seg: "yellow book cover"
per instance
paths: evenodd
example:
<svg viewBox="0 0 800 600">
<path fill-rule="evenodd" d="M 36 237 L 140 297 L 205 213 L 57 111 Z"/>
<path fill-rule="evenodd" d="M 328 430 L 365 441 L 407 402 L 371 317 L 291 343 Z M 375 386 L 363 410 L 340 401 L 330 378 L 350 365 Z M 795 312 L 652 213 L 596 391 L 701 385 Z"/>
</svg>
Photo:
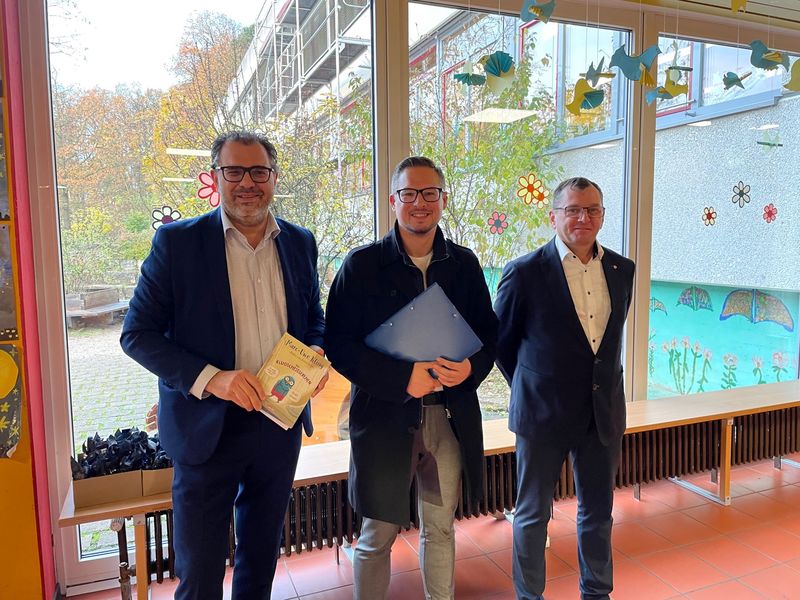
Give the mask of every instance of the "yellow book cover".
<svg viewBox="0 0 800 600">
<path fill-rule="evenodd" d="M 261 412 L 285 430 L 293 427 L 320 381 L 328 370 L 331 362 L 286 332 L 256 375 L 266 392 L 266 398 L 263 402 Z"/>
</svg>

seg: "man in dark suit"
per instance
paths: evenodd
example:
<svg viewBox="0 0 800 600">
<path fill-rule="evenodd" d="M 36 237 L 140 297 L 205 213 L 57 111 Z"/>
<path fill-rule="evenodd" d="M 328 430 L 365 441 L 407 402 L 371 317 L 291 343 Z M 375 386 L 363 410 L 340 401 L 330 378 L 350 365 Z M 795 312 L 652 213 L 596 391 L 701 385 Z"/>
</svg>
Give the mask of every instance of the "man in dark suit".
<svg viewBox="0 0 800 600">
<path fill-rule="evenodd" d="M 572 458 L 578 502 L 578 552 L 581 596 L 585 599 L 607 599 L 612 589 L 611 525 L 614 481 L 625 424 L 625 404 L 621 359 L 623 328 L 632 295 L 634 263 L 595 241 L 604 219 L 603 195 L 598 185 L 582 177 L 563 181 L 554 192 L 550 221 L 557 235 L 541 248 L 506 265 L 494 306 L 500 322 L 497 364 L 511 386 L 509 426 L 516 435 L 518 489 L 513 528 L 513 580 L 519 600 L 541 599 L 545 586 L 545 545 L 555 487 L 566 455 Z"/>
<path fill-rule="evenodd" d="M 248 132 L 233 132 L 219 136 L 212 146 L 213 178 L 221 197 L 221 207 L 204 215 L 158 228 L 123 326 L 121 345 L 127 354 L 159 377 L 159 435 L 175 466 L 173 489 L 176 572 L 180 580 L 175 599 L 221 599 L 231 511 L 235 508 L 237 546 L 231 598 L 239 600 L 269 600 L 278 556 L 281 532 L 301 443 L 301 423 L 308 435 L 312 431 L 309 405 L 296 425 L 286 431 L 258 412 L 266 393 L 254 375 L 285 331 L 321 352 L 324 323 L 316 267 L 317 249 L 311 232 L 273 216 L 269 210 L 279 172 L 275 147 L 263 136 Z"/>
<path fill-rule="evenodd" d="M 429 158 L 414 156 L 402 160 L 393 171 L 390 202 L 398 222 L 381 240 L 351 251 L 334 280 L 327 305 L 326 348 L 334 367 L 352 382 L 350 417 L 351 456 L 348 489 L 351 504 L 363 518 L 354 556 L 354 600 L 383 600 L 390 583 L 390 554 L 400 526 L 408 527 L 410 520 L 409 487 L 416 476 L 420 522 L 420 560 L 425 596 L 428 600 L 451 600 L 454 596 L 455 541 L 453 519 L 462 491 L 462 476 L 469 499 L 463 512 L 472 513 L 483 495 L 483 443 L 481 414 L 476 390 L 493 366 L 497 324 L 481 266 L 473 252 L 446 239 L 438 224 L 447 202 L 443 172 Z M 365 337 L 434 283 L 438 284 L 484 345 L 473 355 L 459 362 L 440 357 L 434 362 L 414 362 L 398 359 L 369 348 L 364 342 Z"/>
</svg>

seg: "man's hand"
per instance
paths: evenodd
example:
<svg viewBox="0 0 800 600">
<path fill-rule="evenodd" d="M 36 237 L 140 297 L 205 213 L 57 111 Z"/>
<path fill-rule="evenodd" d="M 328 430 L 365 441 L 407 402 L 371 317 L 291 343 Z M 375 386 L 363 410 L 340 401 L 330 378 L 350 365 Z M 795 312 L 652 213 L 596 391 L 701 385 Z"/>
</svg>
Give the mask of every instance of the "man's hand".
<svg viewBox="0 0 800 600">
<path fill-rule="evenodd" d="M 262 409 L 262 402 L 266 396 L 264 389 L 258 379 L 248 371 L 241 370 L 221 371 L 214 375 L 206 386 L 206 391 L 221 399 L 233 402 L 248 411 Z"/>
<path fill-rule="evenodd" d="M 313 392 L 311 396 L 312 398 L 316 396 L 320 392 L 321 392 L 327 383 L 329 379 L 329 373 L 327 371 Z M 320 346 L 312 345 L 309 347 L 320 355 L 324 357 L 324 351 Z"/>
<path fill-rule="evenodd" d="M 416 362 L 414 365 L 406 390 L 409 395 L 415 398 L 420 398 L 435 391 L 440 383 L 429 374 L 428 369 L 435 367 L 437 363 L 433 362 Z"/>
<path fill-rule="evenodd" d="M 472 371 L 471 363 L 468 358 L 460 362 L 451 361 L 440 357 L 435 361 L 433 369 L 437 376 L 440 383 L 446 387 L 453 387 L 460 384 L 468 378 Z"/>
</svg>

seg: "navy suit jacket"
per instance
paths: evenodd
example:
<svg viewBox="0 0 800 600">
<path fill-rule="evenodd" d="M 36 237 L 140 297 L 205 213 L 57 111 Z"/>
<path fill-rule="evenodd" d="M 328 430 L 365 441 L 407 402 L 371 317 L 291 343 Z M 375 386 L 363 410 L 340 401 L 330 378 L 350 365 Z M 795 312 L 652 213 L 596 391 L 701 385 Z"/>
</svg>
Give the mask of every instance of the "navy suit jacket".
<svg viewBox="0 0 800 600">
<path fill-rule="evenodd" d="M 201 400 L 189 395 L 189 390 L 207 363 L 223 370 L 235 369 L 235 334 L 223 228 L 219 209 L 196 218 L 179 221 L 157 229 L 150 253 L 142 265 L 141 276 L 132 297 L 121 335 L 122 349 L 132 358 L 159 377 L 159 437 L 166 451 L 174 460 L 187 464 L 202 464 L 213 454 L 218 442 L 227 410 L 242 410 L 230 402 L 211 396 Z M 282 271 L 286 296 L 288 332 L 308 345 L 323 345 L 324 319 L 320 304 L 317 271 L 317 248 L 312 232 L 277 218 L 281 231 L 275 239 Z M 312 432 L 309 404 L 301 418 L 307 434 Z"/>
<path fill-rule="evenodd" d="M 588 430 L 593 415 L 601 441 L 606 445 L 618 442 L 625 430 L 625 404 L 621 358 L 624 325 L 632 295 L 634 262 L 605 248 L 602 263 L 611 302 L 611 314 L 597 355 L 593 352 L 578 318 L 554 239 L 534 252 L 510 262 L 504 270 L 498 289 L 495 308 L 499 321 L 497 364 L 511 387 L 509 427 L 516 434 L 570 443 Z"/>
</svg>

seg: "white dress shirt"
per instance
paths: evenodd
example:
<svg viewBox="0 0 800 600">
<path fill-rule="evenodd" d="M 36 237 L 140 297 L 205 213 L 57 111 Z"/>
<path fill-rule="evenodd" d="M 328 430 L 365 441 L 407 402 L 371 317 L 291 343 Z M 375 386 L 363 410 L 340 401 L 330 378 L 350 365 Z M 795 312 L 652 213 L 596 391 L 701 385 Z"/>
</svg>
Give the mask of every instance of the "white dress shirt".
<svg viewBox="0 0 800 600">
<path fill-rule="evenodd" d="M 596 354 L 600 346 L 611 312 L 611 306 L 608 288 L 601 262 L 604 252 L 600 244 L 596 242 L 596 253 L 588 263 L 584 264 L 566 245 L 557 234 L 555 240 L 570 292 L 579 320 L 592 350 Z"/>
<path fill-rule="evenodd" d="M 275 240 L 281 231 L 273 215 L 269 213 L 267 226 L 264 237 L 254 250 L 245 237 L 231 222 L 222 209 L 221 216 L 225 240 L 225 248 L 235 332 L 235 369 L 243 369 L 255 374 L 260 368 L 288 327 L 287 311 L 283 275 Z M 195 397 L 202 398 L 209 394 L 203 391 L 210 380 L 221 369 L 209 364 L 201 372 L 190 391 Z"/>
</svg>

